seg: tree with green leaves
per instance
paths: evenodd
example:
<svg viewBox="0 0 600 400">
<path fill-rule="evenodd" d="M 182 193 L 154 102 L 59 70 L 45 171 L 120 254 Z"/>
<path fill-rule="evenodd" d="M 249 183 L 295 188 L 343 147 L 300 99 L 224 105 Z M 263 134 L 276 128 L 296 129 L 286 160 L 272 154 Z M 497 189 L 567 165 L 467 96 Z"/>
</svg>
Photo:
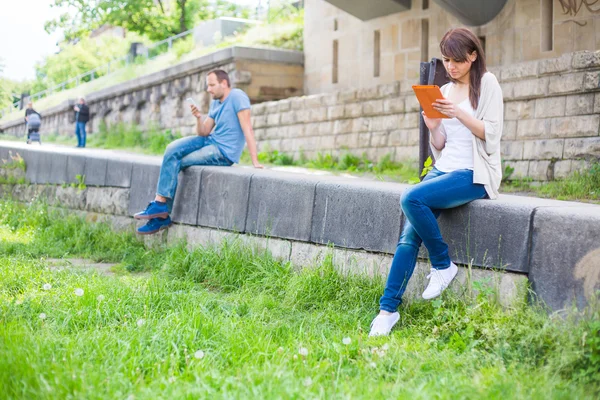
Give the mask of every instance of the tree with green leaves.
<svg viewBox="0 0 600 400">
<path fill-rule="evenodd" d="M 63 30 L 67 41 L 87 36 L 92 30 L 104 25 L 118 26 L 147 37 L 151 40 L 161 40 L 192 28 L 199 21 L 210 19 L 223 15 L 242 17 L 247 17 L 250 11 L 228 1 L 222 0 L 212 3 L 207 0 L 54 0 L 53 7 L 67 10 L 58 18 L 47 22 L 44 27 L 49 34 L 59 28 Z"/>
</svg>

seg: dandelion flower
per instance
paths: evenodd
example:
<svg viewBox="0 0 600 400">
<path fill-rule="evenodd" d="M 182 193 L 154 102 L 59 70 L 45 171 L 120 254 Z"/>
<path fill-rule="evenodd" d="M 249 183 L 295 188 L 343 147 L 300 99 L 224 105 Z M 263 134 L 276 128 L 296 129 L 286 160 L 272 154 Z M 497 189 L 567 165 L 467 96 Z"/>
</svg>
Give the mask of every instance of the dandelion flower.
<svg viewBox="0 0 600 400">
<path fill-rule="evenodd" d="M 351 338 L 347 337 L 345 337 L 344 339 L 343 337 L 342 343 L 345 345 L 349 345 L 351 342 Z"/>
<path fill-rule="evenodd" d="M 47 317 L 45 313 L 41 313 L 40 312 L 39 317 L 41 320 L 45 320 Z"/>
<path fill-rule="evenodd" d="M 76 289 L 75 289 L 74 293 L 75 295 L 80 297 L 83 296 L 84 292 L 83 289 L 79 288 L 78 288 Z"/>
<path fill-rule="evenodd" d="M 137 322 L 137 326 L 140 327 L 144 325 L 145 324 L 145 320 L 143 319 L 139 319 Z"/>
<path fill-rule="evenodd" d="M 277 350 L 277 352 L 281 354 L 282 353 L 284 352 L 284 348 L 283 347 L 279 347 Z"/>
<path fill-rule="evenodd" d="M 43 289 L 46 290 L 50 290 L 52 287 L 52 285 L 48 283 L 47 283 L 43 285 Z"/>
<path fill-rule="evenodd" d="M 313 383 L 311 378 L 309 377 L 307 377 L 304 381 L 304 385 L 307 386 L 311 386 L 312 384 Z"/>
<path fill-rule="evenodd" d="M 299 350 L 299 354 L 304 357 L 308 355 L 308 349 L 304 347 L 301 347 Z"/>
<path fill-rule="evenodd" d="M 294 360 L 297 360 L 298 358 L 298 356 L 294 354 L 293 357 Z"/>
<path fill-rule="evenodd" d="M 201 350 L 199 350 L 194 353 L 194 357 L 197 359 L 202 359 L 205 355 L 205 353 Z"/>
</svg>

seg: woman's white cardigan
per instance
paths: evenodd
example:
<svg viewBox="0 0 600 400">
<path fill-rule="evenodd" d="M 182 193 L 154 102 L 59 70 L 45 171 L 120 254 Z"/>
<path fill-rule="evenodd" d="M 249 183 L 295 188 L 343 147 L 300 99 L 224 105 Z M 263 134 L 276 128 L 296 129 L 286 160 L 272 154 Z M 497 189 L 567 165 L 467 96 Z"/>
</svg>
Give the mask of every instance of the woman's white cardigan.
<svg viewBox="0 0 600 400">
<path fill-rule="evenodd" d="M 478 107 L 475 113 L 475 118 L 483 121 L 485 129 L 485 141 L 473 135 L 473 182 L 479 184 L 483 184 L 490 199 L 496 199 L 499 195 L 498 191 L 502 177 L 502 173 L 500 143 L 503 129 L 503 98 L 501 88 L 495 76 L 491 72 L 486 72 L 483 76 L 481 82 L 481 90 Z M 437 160 L 441 155 L 441 151 L 438 150 L 431 144 L 432 153 Z M 446 132 L 442 131 L 445 137 Z"/>
</svg>

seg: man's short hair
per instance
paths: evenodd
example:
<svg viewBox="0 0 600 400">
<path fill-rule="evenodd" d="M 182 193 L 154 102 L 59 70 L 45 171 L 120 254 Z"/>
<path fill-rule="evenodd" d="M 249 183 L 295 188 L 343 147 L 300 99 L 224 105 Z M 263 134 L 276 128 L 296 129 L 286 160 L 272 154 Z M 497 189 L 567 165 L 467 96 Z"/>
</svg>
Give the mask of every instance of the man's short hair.
<svg viewBox="0 0 600 400">
<path fill-rule="evenodd" d="M 215 74 L 217 78 L 217 80 L 220 84 L 224 79 L 227 83 L 227 87 L 231 87 L 230 79 L 228 73 L 223 70 L 219 69 L 218 69 L 210 71 L 207 75 L 207 76 L 211 74 Z"/>
</svg>

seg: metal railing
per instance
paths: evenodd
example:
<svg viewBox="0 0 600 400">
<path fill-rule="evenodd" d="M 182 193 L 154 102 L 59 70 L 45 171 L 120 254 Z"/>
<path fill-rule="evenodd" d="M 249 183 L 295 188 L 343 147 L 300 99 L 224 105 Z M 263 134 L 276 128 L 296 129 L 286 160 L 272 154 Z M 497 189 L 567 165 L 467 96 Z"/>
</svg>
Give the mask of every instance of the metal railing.
<svg viewBox="0 0 600 400">
<path fill-rule="evenodd" d="M 71 89 L 77 87 L 82 84 L 90 82 L 100 77 L 105 76 L 121 68 L 130 64 L 135 57 L 142 56 L 147 60 L 151 60 L 162 54 L 166 54 L 172 50 L 173 44 L 176 40 L 180 39 L 192 33 L 194 28 L 154 43 L 144 49 L 143 54 L 136 54 L 134 58 L 129 54 L 114 59 L 105 64 L 83 73 L 49 88 L 26 97 L 22 100 L 25 104 L 30 101 L 35 101 L 66 89 Z M 21 99 L 10 106 L 0 110 L 0 118 L 16 110 L 22 109 L 21 104 Z M 161 46 L 167 44 L 166 51 L 158 51 Z"/>
</svg>

